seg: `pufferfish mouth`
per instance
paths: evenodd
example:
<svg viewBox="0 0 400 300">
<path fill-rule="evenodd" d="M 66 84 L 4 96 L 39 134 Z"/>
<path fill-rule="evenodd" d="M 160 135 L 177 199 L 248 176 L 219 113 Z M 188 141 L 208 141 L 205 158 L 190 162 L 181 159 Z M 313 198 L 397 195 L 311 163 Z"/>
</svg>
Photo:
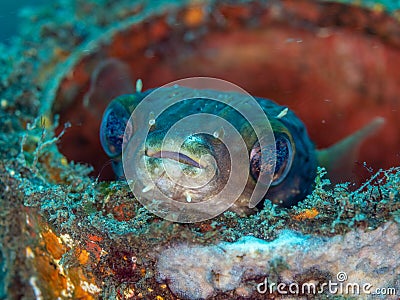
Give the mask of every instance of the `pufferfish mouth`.
<svg viewBox="0 0 400 300">
<path fill-rule="evenodd" d="M 158 151 L 146 150 L 145 155 L 149 157 L 156 158 L 161 158 L 170 159 L 195 168 L 204 169 L 205 167 L 201 165 L 201 164 L 190 157 L 180 152 L 170 151 L 164 150 Z"/>
</svg>

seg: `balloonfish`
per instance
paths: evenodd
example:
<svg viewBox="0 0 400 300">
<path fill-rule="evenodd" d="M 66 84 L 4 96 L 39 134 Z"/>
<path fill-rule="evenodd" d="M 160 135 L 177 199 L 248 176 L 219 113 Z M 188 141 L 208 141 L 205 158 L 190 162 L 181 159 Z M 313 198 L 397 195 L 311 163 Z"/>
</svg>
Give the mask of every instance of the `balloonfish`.
<svg viewBox="0 0 400 300">
<path fill-rule="evenodd" d="M 231 173 L 231 154 L 228 148 L 221 140 L 223 135 L 229 134 L 221 127 L 215 128 L 214 134 L 195 133 L 185 139 L 177 151 L 168 146 L 174 143 L 174 134 L 166 134 L 180 119 L 200 113 L 211 114 L 223 118 L 233 126 L 242 137 L 247 151 L 245 166 L 248 170 L 248 176 L 242 193 L 230 209 L 239 212 L 248 211 L 250 197 L 262 172 L 271 174 L 270 186 L 263 198 L 285 207 L 293 206 L 312 192 L 318 166 L 325 166 L 331 173 L 345 172 L 348 159 L 352 157 L 361 141 L 378 129 L 383 122 L 383 118 L 377 118 L 357 132 L 327 149 L 317 150 L 312 142 L 302 121 L 288 108 L 264 98 L 253 97 L 268 118 L 274 137 L 274 145 L 273 149 L 274 163 L 271 163 L 270 156 L 263 160 L 260 140 L 264 138 L 256 134 L 250 122 L 236 109 L 229 103 L 241 103 L 243 97 L 241 93 L 212 90 L 206 90 L 207 97 L 192 98 L 175 103 L 158 116 L 150 116 L 142 122 L 133 122 L 130 116 L 136 108 L 154 89 L 143 92 L 139 89 L 136 93 L 120 96 L 111 101 L 104 113 L 100 130 L 101 143 L 108 156 L 112 159 L 114 172 L 119 179 L 124 177 L 122 158 L 123 147 L 135 138 L 140 131 L 148 130 L 141 154 L 144 163 L 138 173 L 147 172 L 153 181 L 142 192 L 147 192 L 156 187 L 169 197 L 178 201 L 195 202 L 205 201 L 223 189 L 229 177 L 236 175 Z M 158 89 L 157 100 L 150 104 L 156 106 L 159 101 L 167 100 L 172 103 L 174 99 L 183 96 L 190 88 L 178 86 Z M 173 163 L 180 167 L 183 173 L 182 177 L 169 175 L 163 169 L 165 163 Z M 201 160 L 204 155 L 210 157 L 214 163 L 212 176 L 206 182 L 201 176 L 208 176 L 207 170 L 208 161 Z M 226 99 L 225 103 L 213 99 Z M 263 207 L 263 200 L 256 207 Z M 204 180 L 204 184 L 195 184 Z"/>
</svg>

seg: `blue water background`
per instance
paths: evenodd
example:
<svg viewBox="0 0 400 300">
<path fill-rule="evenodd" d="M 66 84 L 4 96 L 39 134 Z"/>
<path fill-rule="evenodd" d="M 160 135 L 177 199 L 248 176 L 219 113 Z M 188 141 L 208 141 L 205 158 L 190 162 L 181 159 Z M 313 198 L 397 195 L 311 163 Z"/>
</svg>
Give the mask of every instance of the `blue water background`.
<svg viewBox="0 0 400 300">
<path fill-rule="evenodd" d="M 1 0 L 0 5 L 0 42 L 7 43 L 10 39 L 10 38 L 18 33 L 19 13 L 22 8 L 27 7 L 32 7 L 45 4 L 47 3 L 51 3 L 51 0 Z"/>
</svg>

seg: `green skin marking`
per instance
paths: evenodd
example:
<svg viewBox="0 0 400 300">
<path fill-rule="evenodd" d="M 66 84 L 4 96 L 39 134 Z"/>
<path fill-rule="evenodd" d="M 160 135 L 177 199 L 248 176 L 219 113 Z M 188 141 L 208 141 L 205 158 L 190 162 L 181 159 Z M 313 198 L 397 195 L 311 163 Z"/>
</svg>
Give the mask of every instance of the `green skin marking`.
<svg viewBox="0 0 400 300">
<path fill-rule="evenodd" d="M 190 194 L 192 202 L 203 201 L 221 190 L 229 177 L 230 159 L 227 149 L 218 139 L 209 135 L 200 134 L 185 140 L 178 153 L 167 149 L 161 149 L 163 138 L 170 127 L 179 120 L 191 114 L 200 113 L 218 114 L 236 127 L 245 141 L 250 157 L 252 148 L 257 141 L 255 134 L 245 119 L 233 109 L 223 103 L 211 100 L 201 99 L 192 99 L 181 102 L 170 107 L 161 115 L 155 121 L 151 127 L 146 142 L 145 160 L 152 179 L 163 192 L 178 201 L 184 201 L 185 195 Z M 283 161 L 288 169 L 283 178 L 279 178 L 279 184 L 272 183 L 265 197 L 273 202 L 286 207 L 292 206 L 305 198 L 312 190 L 317 168 L 317 155 L 314 145 L 311 141 L 303 124 L 297 116 L 289 109 L 285 115 L 280 114 L 285 108 L 268 99 L 256 98 L 269 120 L 274 133 L 275 137 L 284 136 L 290 145 L 292 155 L 290 163 Z M 164 175 L 162 162 L 178 166 L 186 176 L 187 185 L 192 186 L 197 180 L 201 180 L 216 170 L 214 178 L 205 186 L 188 190 L 172 182 Z M 118 97 L 109 104 L 108 110 L 113 108 L 116 102 L 125 110 L 127 120 L 134 109 L 143 98 L 152 91 L 148 91 Z M 240 212 L 247 212 L 250 195 L 256 184 L 255 176 L 249 176 L 245 191 L 231 209 Z M 103 148 L 111 147 L 116 143 L 115 132 L 111 129 L 116 121 L 109 121 L 105 112 L 102 123 L 105 129 L 101 132 L 103 143 Z M 121 157 L 121 151 L 117 151 L 111 156 L 114 161 L 114 171 L 119 178 L 123 176 Z M 133 128 L 130 138 L 134 138 L 135 132 L 149 128 L 150 124 L 143 124 L 143 128 Z M 164 89 L 165 97 L 174 97 L 170 89 Z M 224 92 L 210 90 L 209 93 L 216 97 Z M 238 93 L 226 93 L 233 97 L 244 97 Z M 210 161 L 200 161 L 203 156 L 208 155 Z M 165 141 L 167 148 L 170 141 Z M 263 201 L 258 206 L 263 207 Z M 120 150 L 120 146 L 115 149 Z"/>
</svg>

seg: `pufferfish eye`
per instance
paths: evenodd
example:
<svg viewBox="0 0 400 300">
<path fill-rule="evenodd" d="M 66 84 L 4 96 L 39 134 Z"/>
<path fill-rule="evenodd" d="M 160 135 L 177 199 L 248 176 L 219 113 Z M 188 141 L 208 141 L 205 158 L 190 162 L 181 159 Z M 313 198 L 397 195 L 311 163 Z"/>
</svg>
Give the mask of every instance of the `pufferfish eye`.
<svg viewBox="0 0 400 300">
<path fill-rule="evenodd" d="M 100 128 L 100 140 L 103 148 L 109 157 L 115 157 L 121 154 L 122 150 L 123 138 L 125 131 L 126 126 L 130 117 L 130 115 L 123 105 L 119 102 L 114 100 L 107 108 L 103 115 L 102 122 Z"/>
<path fill-rule="evenodd" d="M 273 177 L 272 181 L 271 186 L 275 186 L 280 184 L 284 179 L 287 175 L 290 169 L 293 159 L 293 154 L 292 145 L 289 139 L 286 135 L 280 134 L 275 135 L 276 153 L 276 163 Z M 268 169 L 268 166 L 261 166 L 261 149 L 258 140 L 253 146 L 250 155 L 250 170 L 251 174 L 255 180 L 258 180 L 262 168 Z"/>
</svg>

